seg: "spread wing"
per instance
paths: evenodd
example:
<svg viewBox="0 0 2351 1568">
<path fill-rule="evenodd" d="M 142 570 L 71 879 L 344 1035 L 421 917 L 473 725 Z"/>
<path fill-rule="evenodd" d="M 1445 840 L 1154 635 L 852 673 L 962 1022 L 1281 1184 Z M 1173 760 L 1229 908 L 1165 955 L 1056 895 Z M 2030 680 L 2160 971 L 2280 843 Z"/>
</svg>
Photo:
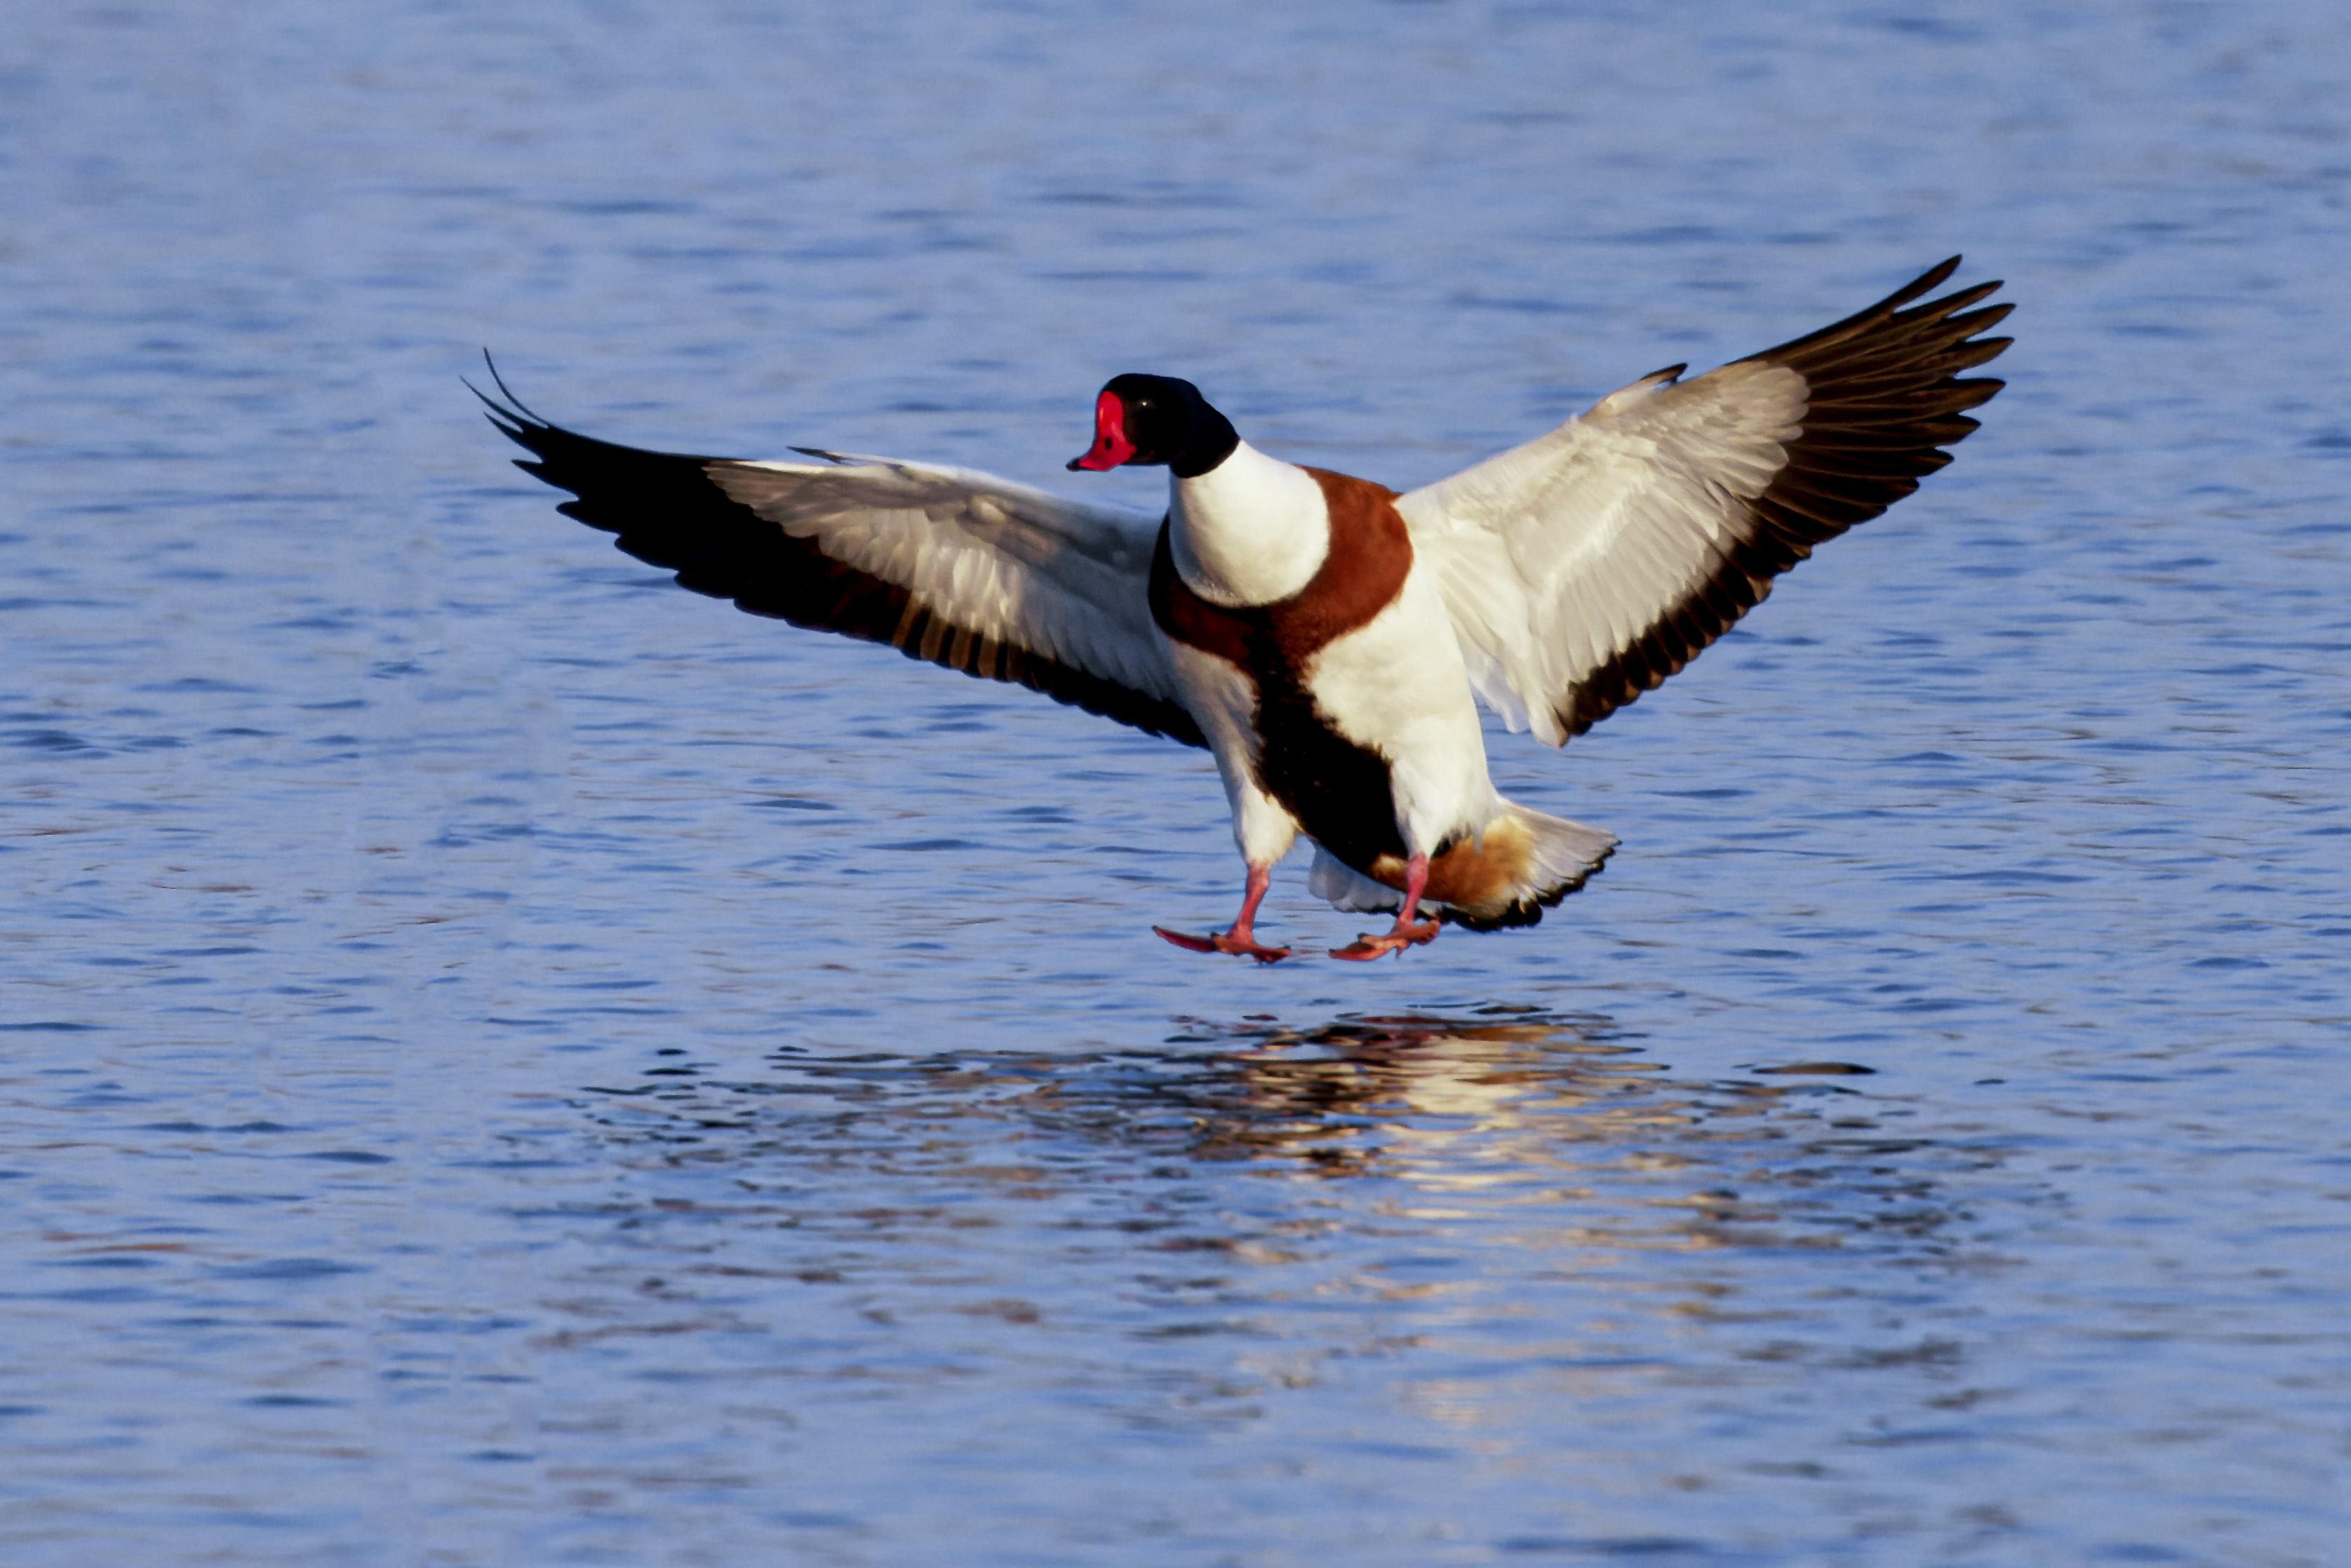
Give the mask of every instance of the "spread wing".
<svg viewBox="0 0 2351 1568">
<path fill-rule="evenodd" d="M 499 383 L 506 403 L 481 394 L 497 428 L 537 456 L 516 465 L 579 497 L 557 509 L 617 538 L 619 549 L 675 573 L 680 586 L 734 601 L 741 610 L 897 647 L 908 655 L 978 676 L 1025 685 L 1065 703 L 1197 747 L 1205 739 L 1177 698 L 1171 662 L 1147 610 L 1147 580 L 1159 518 L 1128 508 L 1081 504 L 973 470 L 810 451 L 811 462 L 750 462 L 641 451 L 578 435 L 533 416 Z"/>
<path fill-rule="evenodd" d="M 1479 693 L 1510 724 L 1558 746 L 1677 672 L 1770 592 L 1773 580 L 1824 541 L 1879 514 L 1950 459 L 1945 450 L 1978 426 L 1961 412 L 1987 402 L 2003 382 L 1957 375 L 1999 355 L 2011 340 L 1979 336 L 2010 313 L 2006 304 L 1970 309 L 2001 285 L 1981 284 L 1907 309 L 1901 308 L 1943 283 L 1959 264 L 1955 256 L 1870 308 L 1815 333 L 1681 383 L 1679 365 L 1624 388 L 1549 434 L 1398 499 L 1418 555 L 1435 568 Z"/>
</svg>

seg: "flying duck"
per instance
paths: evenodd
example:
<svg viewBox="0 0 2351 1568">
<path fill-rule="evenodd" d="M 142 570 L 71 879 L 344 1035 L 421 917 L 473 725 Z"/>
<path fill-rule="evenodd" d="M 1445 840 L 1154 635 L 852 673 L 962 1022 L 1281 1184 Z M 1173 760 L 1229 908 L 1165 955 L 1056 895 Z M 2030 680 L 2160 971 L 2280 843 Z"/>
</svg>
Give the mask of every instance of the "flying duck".
<svg viewBox="0 0 2351 1568">
<path fill-rule="evenodd" d="M 1911 492 L 1978 423 L 1966 416 L 2004 383 L 1958 374 L 1996 358 L 2011 340 L 1981 335 L 2010 313 L 1988 282 L 1912 306 L 1955 272 L 1955 256 L 1856 316 L 1684 382 L 1680 364 L 1642 377 L 1533 441 L 1412 492 L 1280 460 L 1250 445 L 1188 381 L 1124 373 L 1098 392 L 1093 442 L 1071 470 L 1165 465 L 1172 476 L 1165 516 L 1057 496 L 973 470 L 799 447 L 802 461 L 747 461 L 641 451 L 581 436 L 540 420 L 495 378 L 503 402 L 480 393 L 497 429 L 535 455 L 517 465 L 578 498 L 558 507 L 689 588 L 758 614 L 894 646 L 911 657 L 1038 690 L 1057 700 L 1212 752 L 1227 794 L 1247 878 L 1239 913 L 1228 930 L 1199 936 L 1154 927 L 1176 946 L 1277 962 L 1291 950 L 1260 943 L 1253 925 L 1274 865 L 1302 834 L 1316 846 L 1309 887 L 1342 911 L 1396 911 L 1393 925 L 1332 952 L 1364 960 L 1433 940 L 1443 920 L 1475 930 L 1530 925 L 1597 871 L 1618 841 L 1609 832 L 1510 802 L 1492 786 L 1473 693 L 1508 725 L 1558 747 L 1674 674 L 1769 593 L 1778 573 Z"/>
</svg>

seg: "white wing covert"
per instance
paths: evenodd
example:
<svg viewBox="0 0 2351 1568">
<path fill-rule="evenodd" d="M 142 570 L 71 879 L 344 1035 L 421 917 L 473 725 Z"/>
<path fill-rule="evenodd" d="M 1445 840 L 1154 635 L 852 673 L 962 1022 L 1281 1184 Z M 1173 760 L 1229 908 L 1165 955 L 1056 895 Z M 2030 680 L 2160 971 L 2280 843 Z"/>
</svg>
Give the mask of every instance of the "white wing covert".
<svg viewBox="0 0 2351 1568">
<path fill-rule="evenodd" d="M 1398 499 L 1417 551 L 1439 580 L 1478 692 L 1509 724 L 1558 746 L 1674 674 L 1770 592 L 1773 579 L 1823 541 L 1883 511 L 1949 458 L 1944 450 L 1977 426 L 1960 412 L 1986 402 L 2003 383 L 1954 375 L 1998 356 L 2011 340 L 1977 337 L 2009 314 L 2009 305 L 1968 309 L 2001 286 L 1985 283 L 1906 311 L 1899 308 L 1945 281 L 1959 264 L 1955 256 L 1869 309 L 1813 334 L 1681 383 L 1679 365 L 1634 382 L 1547 434 Z"/>
</svg>

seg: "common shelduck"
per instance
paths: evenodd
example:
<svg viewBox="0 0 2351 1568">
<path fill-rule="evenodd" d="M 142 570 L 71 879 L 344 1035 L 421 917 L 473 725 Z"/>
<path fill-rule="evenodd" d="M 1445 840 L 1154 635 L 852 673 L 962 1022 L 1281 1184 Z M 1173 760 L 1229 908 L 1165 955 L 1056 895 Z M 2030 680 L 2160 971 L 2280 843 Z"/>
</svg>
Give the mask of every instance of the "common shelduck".
<svg viewBox="0 0 2351 1568">
<path fill-rule="evenodd" d="M 1178 946 L 1277 961 L 1290 950 L 1259 943 L 1253 924 L 1274 865 L 1303 833 L 1317 848 L 1309 887 L 1343 911 L 1396 910 L 1394 925 L 1333 953 L 1365 959 L 1433 939 L 1443 919 L 1479 930 L 1532 924 L 1603 864 L 1614 836 L 1507 801 L 1492 786 L 1473 697 L 1555 747 L 1663 682 L 1768 594 L 1776 575 L 1917 487 L 2003 382 L 1957 374 L 1995 358 L 2011 340 L 1980 336 L 2009 313 L 1988 282 L 1905 309 L 1951 276 L 1955 256 L 1857 316 L 1685 382 L 1679 364 L 1639 379 L 1538 439 L 1412 492 L 1283 461 L 1252 447 L 1188 381 L 1120 374 L 1097 394 L 1094 442 L 1070 469 L 1164 465 L 1173 476 L 1165 517 L 1052 495 L 973 470 L 798 448 L 810 461 L 754 462 L 644 452 L 583 437 L 539 420 L 504 387 L 488 403 L 496 425 L 537 457 L 517 465 L 578 497 L 559 510 L 618 537 L 618 548 L 746 611 L 894 646 L 912 657 L 1009 683 L 1213 753 L 1247 869 L 1244 899 L 1229 930 L 1202 936 L 1154 928 Z"/>
</svg>

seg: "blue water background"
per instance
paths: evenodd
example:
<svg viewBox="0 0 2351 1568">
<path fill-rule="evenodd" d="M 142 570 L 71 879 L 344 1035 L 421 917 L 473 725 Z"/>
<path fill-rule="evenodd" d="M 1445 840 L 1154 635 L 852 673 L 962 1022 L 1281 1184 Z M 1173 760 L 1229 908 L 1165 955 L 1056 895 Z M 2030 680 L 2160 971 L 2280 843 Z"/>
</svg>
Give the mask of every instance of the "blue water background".
<svg viewBox="0 0 2351 1568">
<path fill-rule="evenodd" d="M 20 5 L 0 26 L 0 1552 L 10 1564 L 1009 1564 L 2334 1565 L 2351 1542 L 2351 789 L 2350 13 L 2337 4 L 1224 5 Z M 1495 732 L 1502 788 L 1624 837 L 1605 873 L 1532 931 L 1445 937 L 1392 965 L 1247 967 L 1178 955 L 1148 929 L 1227 919 L 1239 873 L 1207 758 L 1040 700 L 697 600 L 555 513 L 464 392 L 484 347 L 546 415 L 631 444 L 758 457 L 805 444 L 938 459 L 1152 505 L 1156 476 L 1064 475 L 1102 380 L 1137 368 L 1193 377 L 1268 450 L 1407 486 L 1528 436 L 1663 362 L 1716 363 L 1821 326 L 1958 250 L 2021 304 L 1986 425 L 1913 500 L 1824 551 L 1693 668 L 1560 753 Z M 1364 925 L 1310 900 L 1293 862 L 1267 911 L 1276 938 L 1330 946 Z"/>
</svg>

